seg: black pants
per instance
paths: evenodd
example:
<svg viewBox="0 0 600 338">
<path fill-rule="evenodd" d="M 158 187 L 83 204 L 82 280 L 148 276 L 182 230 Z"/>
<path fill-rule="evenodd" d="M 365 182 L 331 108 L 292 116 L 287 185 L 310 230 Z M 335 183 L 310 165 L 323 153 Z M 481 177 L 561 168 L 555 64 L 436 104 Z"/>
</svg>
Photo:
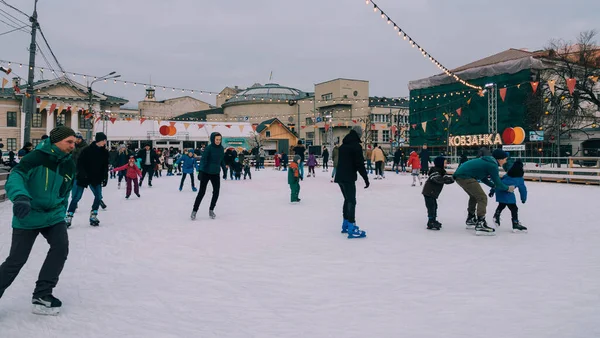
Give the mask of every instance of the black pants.
<svg viewBox="0 0 600 338">
<path fill-rule="evenodd" d="M 33 295 L 33 297 L 41 297 L 52 294 L 53 289 L 57 284 L 67 258 L 69 249 L 69 244 L 66 224 L 62 222 L 46 228 L 28 230 L 22 229 L 13 229 L 12 241 L 9 255 L 4 263 L 0 267 L 0 298 L 4 292 L 13 282 L 28 259 L 38 234 L 42 234 L 47 241 L 50 247 L 45 260 L 41 268 Z"/>
<path fill-rule="evenodd" d="M 428 176 L 429 167 L 429 163 L 427 162 L 423 163 L 421 163 L 421 168 L 420 173 L 423 175 Z"/>
<path fill-rule="evenodd" d="M 323 169 L 328 170 L 328 158 L 323 158 Z"/>
<path fill-rule="evenodd" d="M 251 172 L 250 167 L 246 167 L 248 168 L 244 168 L 244 178 L 245 180 L 247 176 L 251 179 L 252 179 L 251 176 Z"/>
<path fill-rule="evenodd" d="M 140 180 L 140 187 L 143 182 L 146 175 L 147 173 L 148 175 L 148 184 L 151 184 L 154 171 L 153 169 L 153 165 L 142 165 L 142 176 Z"/>
<path fill-rule="evenodd" d="M 183 173 L 180 183 L 180 189 L 182 189 L 187 175 L 191 176 L 190 177 L 191 183 L 192 188 L 195 188 L 195 182 L 194 178 L 193 173 L 189 174 L 187 173 Z"/>
<path fill-rule="evenodd" d="M 501 214 L 502 210 L 503 211 L 507 206 L 511 212 L 511 216 L 512 220 L 518 220 L 518 206 L 515 204 L 511 204 L 499 203 L 495 213 L 497 214 Z"/>
<path fill-rule="evenodd" d="M 208 183 L 210 180 L 213 190 L 212 197 L 210 206 L 208 210 L 214 210 L 219 196 L 220 186 L 220 181 L 219 174 L 214 174 L 201 173 L 199 178 L 200 182 L 200 188 L 194 203 L 193 211 L 197 211 L 204 196 L 205 195 Z"/>
<path fill-rule="evenodd" d="M 343 209 L 343 218 L 351 223 L 355 223 L 356 196 L 356 186 L 354 182 L 350 183 L 338 183 L 344 198 Z"/>
<path fill-rule="evenodd" d="M 426 208 L 427 208 L 428 218 L 431 220 L 435 220 L 437 216 L 437 207 L 438 209 L 437 199 L 433 197 L 428 196 L 424 196 Z"/>
<path fill-rule="evenodd" d="M 383 176 L 383 172 L 384 162 L 382 161 L 378 161 L 375 163 L 375 167 L 376 175 Z"/>
</svg>

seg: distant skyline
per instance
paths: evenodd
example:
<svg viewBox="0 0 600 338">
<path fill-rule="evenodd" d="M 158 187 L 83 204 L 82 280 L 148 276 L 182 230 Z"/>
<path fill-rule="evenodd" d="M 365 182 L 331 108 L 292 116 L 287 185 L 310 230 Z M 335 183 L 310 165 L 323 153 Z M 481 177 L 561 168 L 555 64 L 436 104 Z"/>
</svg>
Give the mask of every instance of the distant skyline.
<svg viewBox="0 0 600 338">
<path fill-rule="evenodd" d="M 40 0 L 38 4 L 39 22 L 55 54 L 65 70 L 99 76 L 115 71 L 129 82 L 151 82 L 157 85 L 219 92 L 226 86 L 246 88 L 254 84 L 271 82 L 312 92 L 315 84 L 336 78 L 350 78 L 370 81 L 370 96 L 408 96 L 408 81 L 428 77 L 440 73 L 436 67 L 396 34 L 363 0 L 307 0 L 300 2 L 273 0 L 236 1 L 224 0 L 212 2 L 188 0 L 115 0 L 93 1 L 69 0 Z M 508 0 L 501 2 L 444 1 L 377 0 L 377 4 L 404 30 L 446 67 L 454 68 L 511 48 L 542 49 L 553 37 L 574 41 L 581 31 L 600 28 L 597 19 L 600 8 L 600 1 L 576 1 L 569 3 L 553 0 L 543 2 Z M 0 59 L 28 63 L 30 36 L 21 30 L 0 36 Z M 129 84 L 95 83 L 94 90 L 129 99 L 129 106 L 135 106 L 146 95 L 143 86 L 134 87 Z M 6 13 L 26 22 L 28 18 L 0 3 L 0 34 L 13 29 L 10 24 L 17 25 Z M 27 13 L 32 13 L 34 0 L 6 0 L 12 5 Z M 181 92 L 156 90 L 158 100 L 181 96 Z M 185 93 L 214 105 L 215 96 Z M 38 42 L 47 58 L 51 57 L 38 32 Z M 26 79 L 28 69 L 16 67 L 15 73 Z M 39 52 L 36 65 L 49 67 Z M 79 77 L 75 81 L 85 84 L 85 80 Z M 45 78 L 53 78 L 47 72 Z"/>
</svg>

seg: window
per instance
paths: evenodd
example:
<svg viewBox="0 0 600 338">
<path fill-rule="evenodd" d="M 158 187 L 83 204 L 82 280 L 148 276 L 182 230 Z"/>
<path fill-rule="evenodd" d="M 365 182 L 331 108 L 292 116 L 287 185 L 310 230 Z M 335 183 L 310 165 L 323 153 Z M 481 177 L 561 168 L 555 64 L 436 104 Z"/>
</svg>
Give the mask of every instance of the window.
<svg viewBox="0 0 600 338">
<path fill-rule="evenodd" d="M 91 119 L 86 120 L 84 114 L 80 113 L 79 116 L 79 129 L 84 129 L 91 128 L 92 126 Z"/>
<path fill-rule="evenodd" d="M 313 125 L 313 121 L 312 118 L 306 118 L 306 122 L 305 120 L 306 125 Z"/>
<path fill-rule="evenodd" d="M 66 122 L 66 115 L 64 114 L 60 114 L 56 116 L 56 126 L 64 126 Z"/>
<path fill-rule="evenodd" d="M 378 143 L 378 132 L 377 130 L 373 130 L 371 133 L 371 141 L 374 143 Z"/>
<path fill-rule="evenodd" d="M 33 114 L 32 123 L 32 127 L 35 128 L 42 128 L 42 114 L 38 112 L 37 112 Z"/>
<path fill-rule="evenodd" d="M 31 141 L 33 145 L 34 148 L 36 148 L 39 143 L 41 143 L 42 140 L 40 139 L 32 139 Z"/>
<path fill-rule="evenodd" d="M 310 139 L 314 139 L 314 137 L 315 133 L 313 132 L 307 132 L 306 134 L 306 138 Z"/>
<path fill-rule="evenodd" d="M 265 132 L 267 138 L 270 138 L 271 136 L 271 131 L 267 130 L 266 133 Z"/>
<path fill-rule="evenodd" d="M 382 133 L 382 142 L 385 143 L 389 143 L 390 139 L 390 131 L 388 130 L 383 130 Z"/>
<path fill-rule="evenodd" d="M 17 127 L 17 113 L 15 112 L 7 112 L 7 127 Z"/>
<path fill-rule="evenodd" d="M 332 100 L 333 98 L 333 97 L 332 93 L 327 93 L 329 94 L 325 94 L 321 96 L 322 98 L 322 100 Z"/>
<path fill-rule="evenodd" d="M 8 138 L 7 141 L 7 150 L 11 150 L 13 151 L 17 150 L 16 139 L 17 138 Z"/>
</svg>

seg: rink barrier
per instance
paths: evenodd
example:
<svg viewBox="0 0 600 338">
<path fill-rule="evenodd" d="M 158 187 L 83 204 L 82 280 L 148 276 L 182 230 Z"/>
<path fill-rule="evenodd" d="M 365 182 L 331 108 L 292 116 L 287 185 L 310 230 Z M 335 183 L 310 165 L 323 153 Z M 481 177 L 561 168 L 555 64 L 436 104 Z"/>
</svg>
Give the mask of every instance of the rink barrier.
<svg viewBox="0 0 600 338">
<path fill-rule="evenodd" d="M 6 200 L 6 194 L 5 187 L 8 177 L 9 172 L 0 172 L 0 202 L 2 202 Z"/>
</svg>

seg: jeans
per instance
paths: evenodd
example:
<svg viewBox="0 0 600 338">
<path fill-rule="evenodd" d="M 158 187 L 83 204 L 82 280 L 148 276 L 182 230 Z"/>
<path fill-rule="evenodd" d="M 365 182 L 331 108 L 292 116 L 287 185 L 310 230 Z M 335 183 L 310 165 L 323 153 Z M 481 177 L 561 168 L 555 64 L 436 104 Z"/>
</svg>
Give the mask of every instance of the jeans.
<svg viewBox="0 0 600 338">
<path fill-rule="evenodd" d="M 355 218 L 356 200 L 356 186 L 354 181 L 350 183 L 338 183 L 342 192 L 344 198 L 343 209 L 343 218 L 347 220 L 348 222 L 352 223 L 356 222 Z"/>
<path fill-rule="evenodd" d="M 118 174 L 118 181 L 120 184 L 122 180 L 125 176 L 126 172 L 124 169 L 123 171 L 119 171 Z"/>
<path fill-rule="evenodd" d="M 337 167 L 334 166 L 332 172 L 332 177 L 331 175 L 332 179 L 335 178 L 335 174 L 336 174 Z"/>
<path fill-rule="evenodd" d="M 220 179 L 218 174 L 208 174 L 202 172 L 199 179 L 200 181 L 200 188 L 194 203 L 193 211 L 197 211 L 206 192 L 207 187 L 209 180 L 213 188 L 212 198 L 209 210 L 214 210 L 219 196 L 220 186 Z"/>
<path fill-rule="evenodd" d="M 71 201 L 68 208 L 68 212 L 73 213 L 74 213 L 78 206 L 78 203 L 82 197 L 85 188 L 78 185 L 76 180 L 74 180 L 74 183 L 72 188 L 71 197 Z"/>
<path fill-rule="evenodd" d="M 375 174 L 381 176 L 383 176 L 383 170 L 384 162 L 382 161 L 377 161 L 375 164 Z"/>
<path fill-rule="evenodd" d="M 45 260 L 41 268 L 33 295 L 34 298 L 51 295 L 54 288 L 57 284 L 69 251 L 69 244 L 66 223 L 62 222 L 49 227 L 37 229 L 13 229 L 12 240 L 9 255 L 5 261 L 0 267 L 0 297 L 2 297 L 3 293 L 13 282 L 28 259 L 38 234 L 42 234 L 50 246 Z"/>
<path fill-rule="evenodd" d="M 301 161 L 299 167 L 300 178 L 304 178 L 304 163 L 305 162 Z"/>
<path fill-rule="evenodd" d="M 99 207 L 100 203 L 102 200 L 102 185 L 90 185 L 89 187 L 92 192 L 94 195 L 94 200 L 92 206 L 92 210 L 96 211 Z"/>
</svg>

